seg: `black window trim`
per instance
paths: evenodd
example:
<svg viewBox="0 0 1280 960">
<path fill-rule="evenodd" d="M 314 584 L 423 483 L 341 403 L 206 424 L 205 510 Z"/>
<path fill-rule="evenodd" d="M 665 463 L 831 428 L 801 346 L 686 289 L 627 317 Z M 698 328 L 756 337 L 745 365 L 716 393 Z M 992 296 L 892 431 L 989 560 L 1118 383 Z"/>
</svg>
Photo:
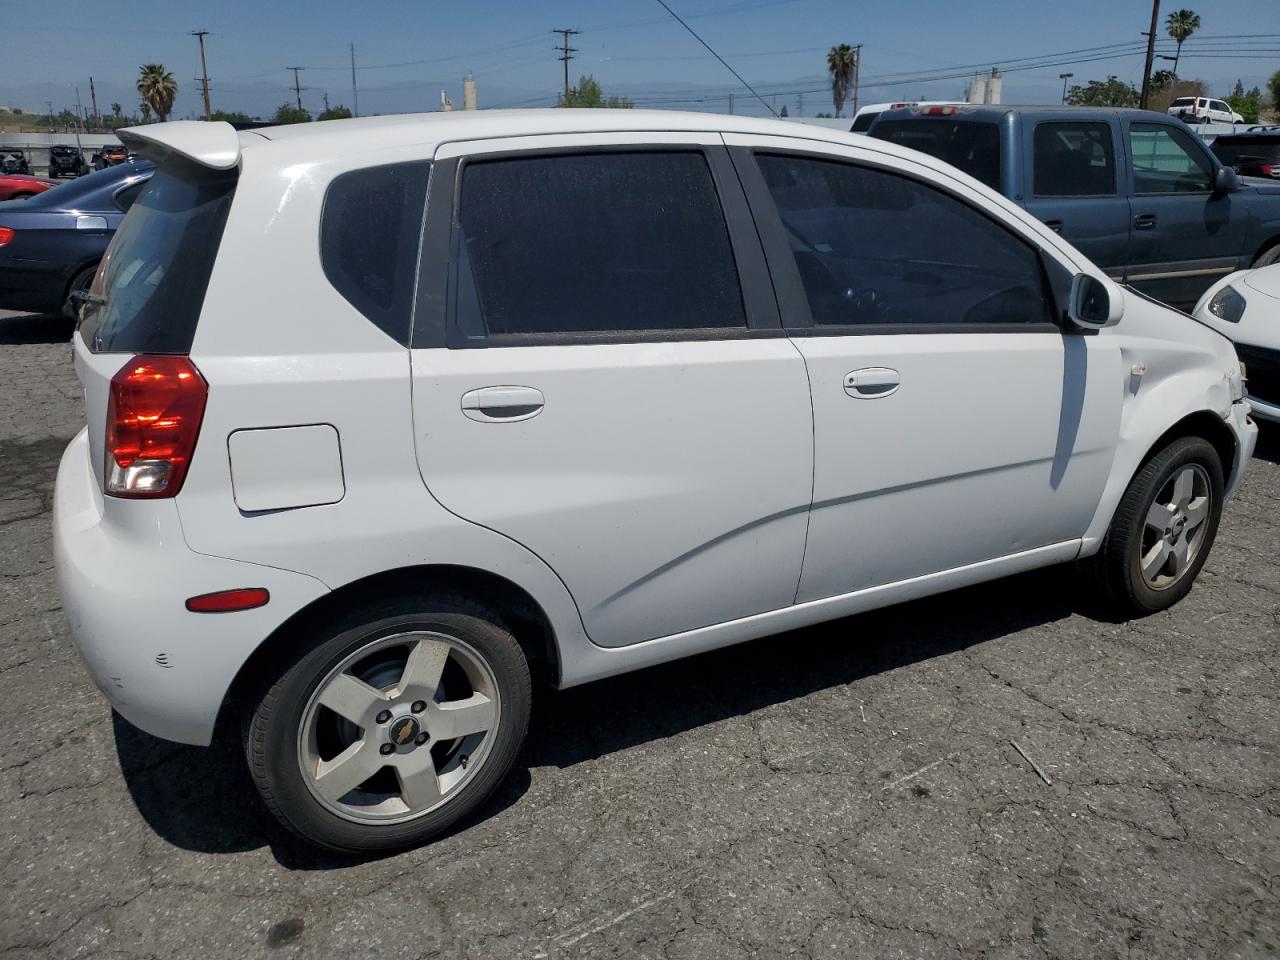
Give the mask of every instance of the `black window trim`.
<svg viewBox="0 0 1280 960">
<path fill-rule="evenodd" d="M 504 151 L 482 152 L 436 161 L 429 189 L 411 337 L 412 349 L 439 348 L 464 349 L 562 345 L 591 345 L 660 342 L 715 341 L 785 337 L 778 303 L 751 213 L 726 148 L 722 145 L 663 141 L 649 141 L 632 143 L 534 147 Z M 727 228 L 747 326 L 586 332 L 468 335 L 457 322 L 459 263 L 455 254 L 461 234 L 459 220 L 462 180 L 467 164 L 506 159 L 641 152 L 648 153 L 697 153 L 705 158 Z"/>
<path fill-rule="evenodd" d="M 911 334 L 1072 333 L 1075 329 L 1065 321 L 1065 307 L 1049 280 L 1048 253 L 977 206 L 968 198 L 929 178 L 873 161 L 797 148 L 731 146 L 729 151 L 751 207 L 783 317 L 795 317 L 798 322 L 783 329 L 792 338 L 839 336 L 901 335 Z M 1034 250 L 1040 265 L 1043 294 L 1056 319 L 1023 324 L 891 323 L 876 324 L 818 325 L 813 321 L 806 292 L 779 214 L 755 158 L 757 154 L 842 163 L 900 176 L 944 193 L 974 210 Z"/>
<path fill-rule="evenodd" d="M 1059 118 L 1038 121 L 1033 125 L 1031 142 L 1032 198 L 1050 201 L 1066 201 L 1073 200 L 1122 198 L 1122 188 L 1118 162 L 1120 158 L 1112 123 L 1107 120 L 1081 120 Z M 1038 192 L 1035 159 L 1035 134 L 1042 126 L 1059 125 L 1081 126 L 1085 124 L 1100 125 L 1106 129 L 1111 153 L 1111 171 L 1113 188 L 1111 192 L 1098 194 L 1042 194 Z"/>
</svg>

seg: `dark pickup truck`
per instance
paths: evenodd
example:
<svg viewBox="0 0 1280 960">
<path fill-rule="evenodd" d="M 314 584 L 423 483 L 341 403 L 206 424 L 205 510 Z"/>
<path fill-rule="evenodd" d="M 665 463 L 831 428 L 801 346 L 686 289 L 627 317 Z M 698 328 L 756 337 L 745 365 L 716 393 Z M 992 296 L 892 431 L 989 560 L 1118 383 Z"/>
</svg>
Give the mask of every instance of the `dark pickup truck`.
<svg viewBox="0 0 1280 960">
<path fill-rule="evenodd" d="M 921 106 L 881 113 L 867 135 L 895 142 L 945 160 L 1008 197 L 1061 234 L 1113 277 L 1171 305 L 1188 309 L 1213 282 L 1234 270 L 1280 262 L 1280 183 L 1236 177 L 1191 129 L 1175 118 L 1149 111 L 1075 107 L 969 106 Z"/>
</svg>

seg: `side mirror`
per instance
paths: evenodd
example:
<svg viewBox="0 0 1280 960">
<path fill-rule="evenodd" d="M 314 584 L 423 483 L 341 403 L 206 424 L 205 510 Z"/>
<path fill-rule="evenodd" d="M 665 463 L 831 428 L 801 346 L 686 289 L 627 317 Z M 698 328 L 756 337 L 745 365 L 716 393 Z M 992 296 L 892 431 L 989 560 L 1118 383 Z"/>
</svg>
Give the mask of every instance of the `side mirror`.
<svg viewBox="0 0 1280 960">
<path fill-rule="evenodd" d="M 1083 330 L 1094 330 L 1112 326 L 1118 323 L 1123 315 L 1124 305 L 1121 296 L 1113 297 L 1107 284 L 1095 277 L 1087 274 L 1076 274 L 1072 283 L 1068 316 L 1073 325 Z"/>
<path fill-rule="evenodd" d="M 1216 169 L 1214 184 L 1214 192 L 1221 194 L 1236 192 L 1239 188 L 1239 182 L 1235 170 L 1229 167 L 1221 166 Z"/>
</svg>

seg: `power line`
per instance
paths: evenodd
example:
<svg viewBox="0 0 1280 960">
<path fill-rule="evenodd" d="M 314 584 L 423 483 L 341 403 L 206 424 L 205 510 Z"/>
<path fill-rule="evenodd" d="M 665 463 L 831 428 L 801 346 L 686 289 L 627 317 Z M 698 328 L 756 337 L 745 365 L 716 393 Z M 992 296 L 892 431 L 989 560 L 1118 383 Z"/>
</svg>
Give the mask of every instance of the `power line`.
<svg viewBox="0 0 1280 960">
<path fill-rule="evenodd" d="M 665 0 L 655 0 L 727 69 L 775 116 L 777 115 L 771 106 L 743 77 L 726 61 L 699 35 L 666 4 Z"/>
</svg>

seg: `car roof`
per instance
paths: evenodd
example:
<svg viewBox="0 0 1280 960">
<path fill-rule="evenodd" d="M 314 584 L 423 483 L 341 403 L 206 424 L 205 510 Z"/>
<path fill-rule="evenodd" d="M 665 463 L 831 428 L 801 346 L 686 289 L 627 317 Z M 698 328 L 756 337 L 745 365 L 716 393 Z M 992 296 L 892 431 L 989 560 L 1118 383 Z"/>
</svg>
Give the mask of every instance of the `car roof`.
<svg viewBox="0 0 1280 960">
<path fill-rule="evenodd" d="M 117 134 L 134 153 L 164 163 L 169 156 L 181 156 L 217 170 L 236 166 L 243 151 L 273 153 L 281 164 L 369 154 L 373 151 L 410 146 L 434 147 L 449 142 L 559 134 L 689 132 L 753 134 L 866 146 L 864 139 L 843 128 L 832 128 L 788 120 L 660 110 L 555 108 L 442 112 L 357 118 L 235 131 L 230 124 L 219 122 L 183 121 L 126 128 Z M 906 149 L 885 143 L 874 148 L 895 155 Z"/>
<path fill-rule="evenodd" d="M 131 180 L 150 177 L 154 172 L 154 165 L 145 161 L 127 161 L 75 179 L 24 201 L 24 209 L 42 208 L 47 211 L 66 210 L 87 211 L 112 210 L 111 199 L 120 187 Z"/>
<path fill-rule="evenodd" d="M 1169 119 L 1161 112 L 1129 108 L 1058 105 L 976 104 L 972 105 L 956 104 L 956 113 L 946 115 L 945 119 L 963 119 L 995 121 L 1009 114 L 1027 115 L 1032 117 L 1047 116 L 1062 117 L 1078 116 L 1083 117 L 1104 115 Z M 881 116 L 886 119 L 920 115 L 918 107 L 909 107 L 901 110 L 887 111 Z"/>
</svg>

